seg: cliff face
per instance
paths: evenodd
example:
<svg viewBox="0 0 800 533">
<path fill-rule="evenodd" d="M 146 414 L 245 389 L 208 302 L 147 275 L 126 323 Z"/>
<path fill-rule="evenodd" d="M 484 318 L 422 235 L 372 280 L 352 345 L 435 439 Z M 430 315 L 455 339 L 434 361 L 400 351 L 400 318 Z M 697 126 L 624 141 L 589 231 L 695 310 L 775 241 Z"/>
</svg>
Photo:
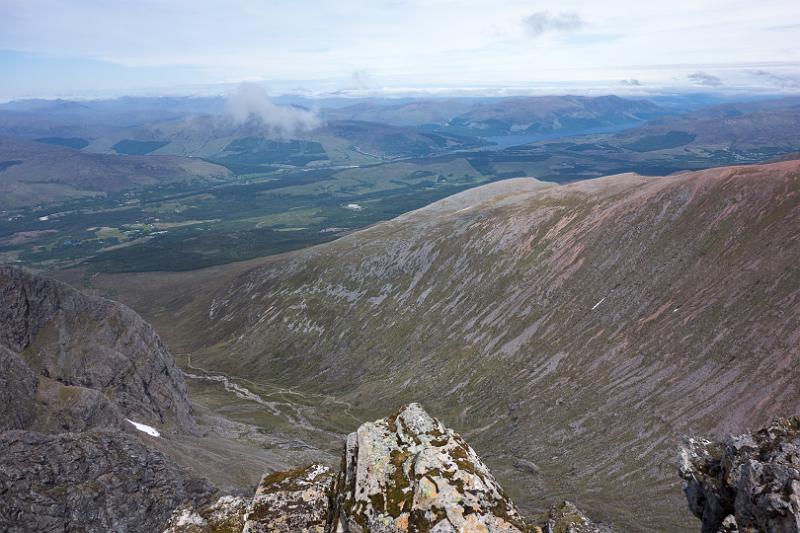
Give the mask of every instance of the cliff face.
<svg viewBox="0 0 800 533">
<path fill-rule="evenodd" d="M 213 493 L 212 485 L 181 470 L 167 456 L 149 447 L 147 439 L 157 439 L 160 431 L 171 433 L 195 432 L 195 426 L 182 377 L 154 330 L 129 308 L 104 299 L 87 296 L 59 282 L 34 276 L 12 267 L 0 266 L 0 530 L 9 532 L 52 531 L 95 531 L 148 532 L 160 529 L 172 508 L 185 502 L 201 502 Z"/>
<path fill-rule="evenodd" d="M 164 533 L 262 532 L 283 533 L 448 533 L 467 532 L 500 533 L 546 532 L 553 533 L 603 533 L 611 530 L 593 523 L 571 504 L 565 503 L 555 507 L 549 515 L 536 521 L 526 521 L 472 448 L 457 434 L 426 413 L 418 404 L 410 404 L 389 417 L 362 425 L 347 438 L 341 470 L 336 477 L 327 466 L 315 465 L 265 476 L 252 499 L 224 497 L 205 507 L 184 507 L 176 509 Z"/>
<path fill-rule="evenodd" d="M 35 401 L 18 402 L 19 413 L 8 412 L 3 415 L 12 418 L 1 429 L 33 429 L 46 432 L 80 431 L 95 427 L 123 427 L 126 418 L 157 427 L 179 431 L 192 431 L 195 427 L 182 375 L 154 329 L 130 309 L 116 302 L 86 295 L 60 282 L 31 275 L 10 266 L 0 266 L 0 348 L 0 364 L 9 370 L 7 381 L 25 389 L 20 393 L 29 394 L 34 380 Z M 35 404 L 34 414 L 24 412 Z"/>
<path fill-rule="evenodd" d="M 703 439 L 686 439 L 680 450 L 680 474 L 684 481 L 684 489 L 690 510 L 702 521 L 702 533 L 711 533 L 741 531 L 745 532 L 800 533 L 800 418 L 795 417 L 790 419 L 780 419 L 756 433 L 731 436 L 722 441 L 714 442 Z"/>
<path fill-rule="evenodd" d="M 213 492 L 211 485 L 184 472 L 161 453 L 143 444 L 135 436 L 117 431 L 97 430 L 88 432 L 57 434 L 46 434 L 28 431 L 8 431 L 0 433 L 0 530 L 10 533 L 28 533 L 36 531 L 86 531 L 132 533 L 158 531 L 173 508 L 184 503 L 205 501 Z"/>
</svg>

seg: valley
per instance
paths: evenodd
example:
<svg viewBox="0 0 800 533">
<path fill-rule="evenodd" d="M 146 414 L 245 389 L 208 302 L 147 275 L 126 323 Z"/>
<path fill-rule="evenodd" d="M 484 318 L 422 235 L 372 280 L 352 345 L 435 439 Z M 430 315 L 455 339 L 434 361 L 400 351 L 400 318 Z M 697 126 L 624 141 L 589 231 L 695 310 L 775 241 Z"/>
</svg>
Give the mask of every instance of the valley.
<svg viewBox="0 0 800 533">
<path fill-rule="evenodd" d="M 345 435 L 407 403 L 419 402 L 468 439 L 526 516 L 544 516 L 555 502 L 568 499 L 594 519 L 624 531 L 680 531 L 694 528 L 676 472 L 676 447 L 685 433 L 718 438 L 796 412 L 800 325 L 797 223 L 800 216 L 800 106 L 791 98 L 666 109 L 651 102 L 565 98 L 339 106 L 319 113 L 328 121 L 283 137 L 257 121 L 236 123 L 224 115 L 156 111 L 100 120 L 106 111 L 60 106 L 41 122 L 18 116 L 4 126 L 19 136 L 0 141 L 0 183 L 13 192 L 0 207 L 0 259 L 45 273 L 89 293 L 124 303 L 153 325 L 173 359 L 193 415 L 185 430 L 121 404 L 88 423 L 116 431 L 135 420 L 159 433 L 147 448 L 164 453 L 174 467 L 233 495 L 251 490 L 262 474 L 313 462 L 335 467 Z M 50 378 L 44 373 L 36 401 L 49 406 Z M 90 113 L 96 122 L 75 128 L 73 113 Z M 75 318 L 74 327 L 92 326 L 95 319 Z M 95 395 L 82 391 L 77 412 Z M 38 345 L 19 352 L 33 362 Z"/>
<path fill-rule="evenodd" d="M 257 124 L 232 125 L 221 118 L 204 115 L 124 127 L 121 132 L 111 134 L 101 125 L 85 134 L 99 136 L 94 141 L 76 144 L 79 138 L 37 137 L 40 141 L 7 141 L 0 145 L 0 161 L 8 166 L 0 171 L 0 182 L 17 190 L 0 200 L 0 257 L 32 268 L 54 270 L 84 265 L 97 272 L 184 271 L 275 254 L 327 242 L 380 221 L 385 221 L 471 187 L 519 176 L 535 176 L 540 180 L 562 183 L 627 172 L 655 175 L 734 164 L 765 162 L 800 150 L 800 107 L 791 99 L 711 107 L 676 115 L 651 103 L 562 99 L 546 102 L 555 109 L 524 119 L 533 122 L 524 130 L 507 121 L 531 112 L 544 103 L 534 98 L 474 106 L 482 113 L 431 127 L 422 114 L 414 125 L 392 125 L 341 119 L 318 130 L 296 133 L 301 139 L 267 139 Z M 593 106 L 622 106 L 610 114 L 554 130 L 550 122 L 577 108 L 584 113 Z M 149 161 L 181 165 L 185 175 L 153 180 L 157 167 L 140 165 Z M 70 177 L 70 167 L 61 162 L 66 156 L 94 169 L 91 176 Z M 361 107 L 338 109 L 336 116 L 371 117 L 381 109 L 391 117 L 392 108 L 371 108 L 368 116 Z M 43 128 L 39 124 L 22 129 L 33 136 L 62 131 L 66 126 Z M 542 140 L 520 146 L 514 143 L 540 135 Z M 634 122 L 629 119 L 632 105 L 643 117 Z M 119 136 L 168 139 L 163 141 L 123 139 Z M 494 130 L 476 126 L 491 117 Z M 485 138 L 474 136 L 484 130 L 492 135 Z M 105 148 L 116 154 L 97 153 Z M 462 111 L 468 102 L 450 112 Z"/>
<path fill-rule="evenodd" d="M 133 306 L 153 323 L 173 351 L 192 355 L 192 364 L 230 377 L 261 397 L 284 388 L 301 394 L 286 397 L 315 425 L 315 409 L 347 404 L 357 420 L 368 419 L 409 400 L 420 401 L 465 434 L 524 511 L 538 513 L 558 499 L 569 498 L 594 517 L 629 531 L 691 530 L 674 465 L 676 444 L 684 434 L 721 435 L 797 411 L 800 406 L 796 390 L 799 279 L 796 225 L 800 211 L 800 169 L 796 160 L 768 165 L 731 167 L 659 178 L 626 174 L 561 185 L 520 178 L 491 183 L 314 248 L 186 273 L 92 274 L 78 268 L 60 275 Z M 358 425 L 351 417 L 324 415 L 331 431 L 345 433 Z M 214 407 L 234 416 L 251 408 L 228 396 Z M 319 400 L 333 394 L 337 404 Z"/>
</svg>

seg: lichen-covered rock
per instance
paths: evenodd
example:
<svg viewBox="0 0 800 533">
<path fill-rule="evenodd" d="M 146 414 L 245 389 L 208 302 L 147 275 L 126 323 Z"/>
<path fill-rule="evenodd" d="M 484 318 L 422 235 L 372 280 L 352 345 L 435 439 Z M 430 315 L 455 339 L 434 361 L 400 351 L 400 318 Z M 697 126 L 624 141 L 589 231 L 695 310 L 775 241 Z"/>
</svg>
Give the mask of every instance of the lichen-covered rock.
<svg viewBox="0 0 800 533">
<path fill-rule="evenodd" d="M 800 418 L 780 419 L 768 427 L 750 435 L 730 436 L 722 442 L 712 442 L 702 439 L 686 439 L 680 450 L 680 475 L 685 480 L 684 489 L 690 510 L 702 521 L 702 533 L 712 533 L 732 531 L 768 531 L 772 533 L 800 533 Z"/>
<path fill-rule="evenodd" d="M 599 525 L 590 520 L 583 512 L 570 502 L 565 501 L 557 505 L 553 506 L 549 512 L 544 526 L 541 530 L 545 533 L 609 533 L 612 531 L 609 527 Z"/>
<path fill-rule="evenodd" d="M 253 498 L 245 498 L 227 495 L 219 498 L 211 504 L 196 508 L 189 506 L 176 509 L 171 516 L 163 533 L 325 533 L 330 522 L 335 474 L 327 467 L 316 463 L 306 467 L 264 475 Z"/>
<path fill-rule="evenodd" d="M 417 404 L 410 404 L 391 416 L 362 426 L 347 439 L 343 472 L 340 476 L 334 520 L 336 531 L 359 533 L 368 531 L 381 533 L 427 531 L 441 533 L 468 531 L 508 533 L 524 531 L 526 526 L 509 498 L 471 447 L 458 435 L 431 417 Z"/>
<path fill-rule="evenodd" d="M 245 522 L 245 515 L 249 501 L 249 498 L 226 495 L 219 498 L 208 505 L 195 509 L 189 506 L 180 508 L 174 511 L 167 523 L 164 533 L 240 533 L 243 529 Z"/>
<path fill-rule="evenodd" d="M 410 404 L 391 416 L 362 426 L 347 438 L 341 470 L 337 477 L 328 467 L 317 464 L 288 471 L 268 474 L 261 481 L 252 500 L 245 506 L 243 498 L 223 497 L 213 504 L 198 508 L 182 507 L 174 512 L 164 533 L 610 533 L 610 528 L 593 523 L 571 503 L 565 502 L 553 508 L 544 519 L 541 527 L 527 524 L 477 455 L 460 436 L 430 416 L 417 404 Z"/>
<path fill-rule="evenodd" d="M 247 511 L 243 533 L 324 533 L 329 519 L 335 476 L 331 469 L 322 465 L 314 464 L 304 468 L 300 468 L 288 471 L 269 474 L 263 478 Z"/>
</svg>

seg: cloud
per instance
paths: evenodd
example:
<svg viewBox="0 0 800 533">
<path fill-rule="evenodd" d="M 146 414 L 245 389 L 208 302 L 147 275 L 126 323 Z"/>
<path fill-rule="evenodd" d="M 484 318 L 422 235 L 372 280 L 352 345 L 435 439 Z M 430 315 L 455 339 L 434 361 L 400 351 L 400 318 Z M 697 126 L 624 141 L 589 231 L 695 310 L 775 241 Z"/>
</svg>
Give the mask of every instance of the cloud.
<svg viewBox="0 0 800 533">
<path fill-rule="evenodd" d="M 701 71 L 697 71 L 687 76 L 688 79 L 697 85 L 700 85 L 712 87 L 716 87 L 724 85 L 723 81 L 717 76 Z"/>
<path fill-rule="evenodd" d="M 530 36 L 536 38 L 548 32 L 566 32 L 575 30 L 585 26 L 585 22 L 577 13 L 571 12 L 567 12 L 552 14 L 548 11 L 540 11 L 527 16 L 523 20 L 523 25 Z"/>
<path fill-rule="evenodd" d="M 292 106 L 280 106 L 271 102 L 265 89 L 257 83 L 246 82 L 239 85 L 236 91 L 228 99 L 226 107 L 229 114 L 235 124 L 255 123 L 263 126 L 272 133 L 281 136 L 288 136 L 299 132 L 312 130 L 320 126 L 321 122 L 315 113 L 306 109 Z"/>
<path fill-rule="evenodd" d="M 642 82 L 637 79 L 632 78 L 630 79 L 625 79 L 620 81 L 620 84 L 627 86 L 633 86 L 638 87 L 643 85 Z"/>
<path fill-rule="evenodd" d="M 750 73 L 756 76 L 768 81 L 767 82 L 771 85 L 783 88 L 795 89 L 800 88 L 800 79 L 791 77 L 783 76 L 764 70 L 755 70 Z"/>
<path fill-rule="evenodd" d="M 350 77 L 356 88 L 362 90 L 375 90 L 380 88 L 380 86 L 376 81 L 369 70 L 365 69 L 359 69 L 354 71 L 353 71 Z"/>
</svg>

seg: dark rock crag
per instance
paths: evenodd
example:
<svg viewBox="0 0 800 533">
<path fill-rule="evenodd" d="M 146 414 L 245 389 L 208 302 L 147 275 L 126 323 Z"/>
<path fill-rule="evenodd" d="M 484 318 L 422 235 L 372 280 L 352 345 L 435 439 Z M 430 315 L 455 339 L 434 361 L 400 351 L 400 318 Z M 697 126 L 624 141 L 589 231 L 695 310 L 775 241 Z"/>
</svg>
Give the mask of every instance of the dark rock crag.
<svg viewBox="0 0 800 533">
<path fill-rule="evenodd" d="M 210 483 L 186 473 L 162 453 L 146 445 L 161 432 L 194 432 L 196 428 L 182 375 L 154 329 L 129 308 L 109 300 L 88 296 L 60 282 L 32 275 L 14 267 L 0 266 L 0 531 L 11 533 L 37 531 L 158 532 L 174 508 L 189 501 L 198 505 L 215 493 Z M 151 435 L 138 431 L 131 421 L 141 424 Z"/>
<path fill-rule="evenodd" d="M 0 346 L 6 349 L 0 356 L 0 366 L 12 372 L 4 377 L 10 383 L 20 380 L 29 383 L 31 373 L 35 376 L 35 402 L 19 401 L 26 406 L 37 405 L 34 417 L 17 412 L 21 419 L 0 425 L 0 429 L 32 429 L 45 432 L 80 431 L 94 427 L 123 427 L 127 418 L 161 428 L 192 431 L 195 425 L 183 378 L 172 357 L 153 328 L 136 313 L 124 305 L 102 298 L 87 295 L 61 282 L 29 274 L 18 268 L 0 265 Z"/>
<path fill-rule="evenodd" d="M 731 436 L 720 442 L 713 442 L 703 439 L 687 438 L 680 449 L 680 474 L 684 481 L 684 489 L 691 512 L 702 520 L 702 533 L 734 532 L 800 533 L 800 418 L 794 417 L 789 419 L 779 419 L 768 427 L 751 434 Z"/>
<path fill-rule="evenodd" d="M 119 431 L 99 430 L 79 433 L 49 434 L 27 431 L 9 431 L 0 433 L 0 531 L 24 533 L 36 531 L 62 532 L 144 532 L 159 531 L 171 509 L 186 502 L 203 502 L 213 493 L 213 486 L 184 473 L 163 454 L 149 448 L 133 436 Z"/>
<path fill-rule="evenodd" d="M 327 466 L 315 465 L 265 476 L 251 501 L 226 496 L 211 504 L 198 508 L 183 506 L 173 513 L 164 533 L 211 533 L 221 531 L 252 533 L 272 532 L 277 533 L 456 533 L 467 532 L 490 533 L 598 533 L 610 531 L 593 523 L 573 505 L 565 502 L 555 508 L 541 521 L 529 522 L 524 519 L 473 449 L 457 434 L 430 416 L 417 404 L 410 404 L 387 418 L 364 424 L 347 438 L 340 472 L 336 476 Z"/>
</svg>

